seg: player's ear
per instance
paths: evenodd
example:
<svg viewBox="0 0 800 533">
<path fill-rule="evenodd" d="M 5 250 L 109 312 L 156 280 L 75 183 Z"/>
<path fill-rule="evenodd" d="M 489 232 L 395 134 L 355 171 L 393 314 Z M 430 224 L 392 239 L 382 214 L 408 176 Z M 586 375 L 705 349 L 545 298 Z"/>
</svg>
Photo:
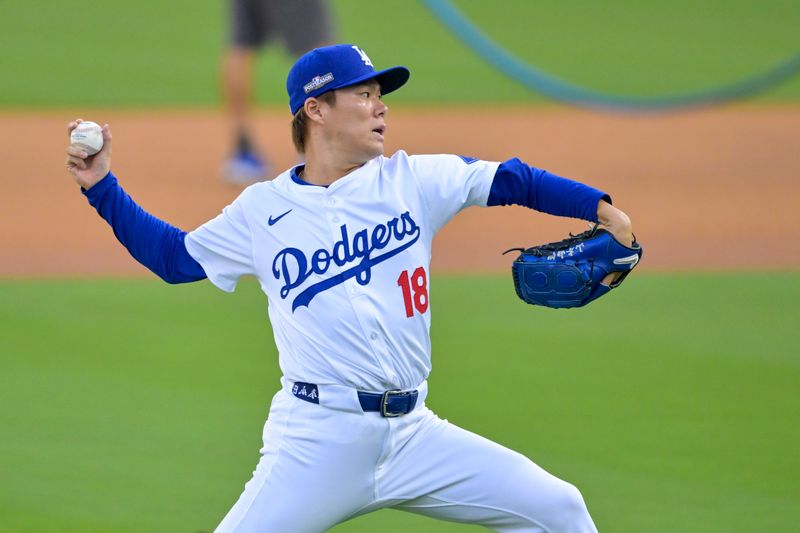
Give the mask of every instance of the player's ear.
<svg viewBox="0 0 800 533">
<path fill-rule="evenodd" d="M 322 103 L 321 101 L 313 97 L 306 99 L 304 105 L 304 109 L 305 113 L 309 120 L 315 122 L 319 123 L 323 122 Z"/>
</svg>

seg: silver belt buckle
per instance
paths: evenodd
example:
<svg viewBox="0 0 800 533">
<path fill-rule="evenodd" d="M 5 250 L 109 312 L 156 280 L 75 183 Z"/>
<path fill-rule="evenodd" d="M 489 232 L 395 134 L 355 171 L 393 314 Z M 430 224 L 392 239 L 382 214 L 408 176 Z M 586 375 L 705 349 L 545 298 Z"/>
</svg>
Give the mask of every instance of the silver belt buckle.
<svg viewBox="0 0 800 533">
<path fill-rule="evenodd" d="M 388 401 L 391 396 L 401 396 L 409 393 L 405 393 L 400 389 L 392 389 L 384 392 L 382 396 L 381 404 L 380 409 L 380 414 L 384 417 L 398 417 L 404 414 L 406 414 L 402 412 L 394 412 L 388 411 Z"/>
</svg>

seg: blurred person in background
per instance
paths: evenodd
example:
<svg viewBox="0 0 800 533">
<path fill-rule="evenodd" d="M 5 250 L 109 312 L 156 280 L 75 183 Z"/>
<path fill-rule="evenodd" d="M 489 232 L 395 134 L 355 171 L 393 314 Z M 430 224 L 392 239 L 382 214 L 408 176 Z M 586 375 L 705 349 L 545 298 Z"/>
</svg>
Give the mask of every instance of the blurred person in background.
<svg viewBox="0 0 800 533">
<path fill-rule="evenodd" d="M 231 156 L 223 165 L 223 178 L 232 183 L 244 185 L 270 178 L 272 170 L 267 155 L 258 149 L 253 135 L 252 116 L 253 63 L 257 53 L 266 45 L 281 42 L 295 59 L 310 50 L 331 43 L 333 39 L 333 26 L 329 8 L 325 0 L 229 0 L 231 25 L 228 50 L 224 54 L 222 66 L 222 80 L 225 109 L 231 129 L 233 143 Z"/>
</svg>

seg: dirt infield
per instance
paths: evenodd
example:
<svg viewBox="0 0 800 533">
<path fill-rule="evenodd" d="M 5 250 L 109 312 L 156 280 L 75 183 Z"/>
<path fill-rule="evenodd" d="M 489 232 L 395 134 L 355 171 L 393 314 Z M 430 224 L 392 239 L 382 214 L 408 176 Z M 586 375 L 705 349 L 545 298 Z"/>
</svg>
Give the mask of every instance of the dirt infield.
<svg viewBox="0 0 800 533">
<path fill-rule="evenodd" d="M 449 109 L 445 110 L 393 109 L 389 117 L 388 154 L 401 147 L 410 153 L 456 153 L 497 160 L 518 156 L 530 163 L 609 191 L 617 204 L 631 215 L 636 233 L 646 250 L 641 269 L 672 270 L 799 269 L 800 261 L 800 228 L 794 211 L 800 197 L 800 106 L 735 107 L 675 114 L 655 115 L 608 115 L 558 108 Z M 90 209 L 63 167 L 66 122 L 75 116 L 110 123 L 114 134 L 114 170 L 127 190 L 150 212 L 187 230 L 212 217 L 241 191 L 220 181 L 218 172 L 229 142 L 221 113 L 214 111 L 79 111 L 0 113 L 0 151 L 2 163 L 0 213 L 0 277 L 132 275 L 145 273 L 116 242 L 109 228 Z M 585 227 L 581 221 L 558 219 L 517 207 L 500 209 L 467 209 L 442 230 L 434 247 L 433 270 L 453 272 L 507 271 L 510 259 L 499 254 L 507 248 L 551 240 Z M 288 113 L 278 110 L 260 113 L 258 140 L 269 149 L 277 171 L 297 162 L 288 135 Z"/>
</svg>

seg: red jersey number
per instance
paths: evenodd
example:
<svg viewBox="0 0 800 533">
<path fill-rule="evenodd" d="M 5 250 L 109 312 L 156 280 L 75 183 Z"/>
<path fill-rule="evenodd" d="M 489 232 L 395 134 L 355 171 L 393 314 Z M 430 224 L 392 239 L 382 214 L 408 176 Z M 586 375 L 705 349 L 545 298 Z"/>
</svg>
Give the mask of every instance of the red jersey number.
<svg viewBox="0 0 800 533">
<path fill-rule="evenodd" d="M 402 288 L 406 317 L 412 317 L 415 309 L 422 315 L 428 310 L 429 300 L 427 282 L 427 276 L 424 267 L 418 267 L 410 276 L 408 270 L 402 271 L 396 283 Z"/>
</svg>

